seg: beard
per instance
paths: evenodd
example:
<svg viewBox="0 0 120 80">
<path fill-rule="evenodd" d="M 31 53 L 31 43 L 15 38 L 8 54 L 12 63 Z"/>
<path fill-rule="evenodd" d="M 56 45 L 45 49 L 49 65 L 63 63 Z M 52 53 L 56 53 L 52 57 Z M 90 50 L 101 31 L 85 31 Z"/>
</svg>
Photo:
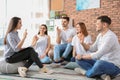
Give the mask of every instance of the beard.
<svg viewBox="0 0 120 80">
<path fill-rule="evenodd" d="M 96 29 L 96 31 L 100 33 L 101 32 L 103 31 L 103 28 L 99 28 L 101 29 Z"/>
</svg>

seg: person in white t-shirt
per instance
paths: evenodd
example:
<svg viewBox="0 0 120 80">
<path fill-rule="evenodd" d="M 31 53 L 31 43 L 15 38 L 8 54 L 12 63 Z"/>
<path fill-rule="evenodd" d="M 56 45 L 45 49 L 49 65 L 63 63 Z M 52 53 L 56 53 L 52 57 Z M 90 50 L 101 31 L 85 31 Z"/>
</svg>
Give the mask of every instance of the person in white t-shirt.
<svg viewBox="0 0 120 80">
<path fill-rule="evenodd" d="M 91 52 L 92 53 L 79 55 L 77 57 L 78 60 L 76 61 L 80 66 L 80 68 L 75 68 L 75 71 L 79 73 L 88 76 L 86 77 L 91 77 L 102 76 L 104 77 L 101 78 L 106 78 L 103 80 L 111 80 L 110 77 L 110 76 L 113 77 L 117 76 L 120 72 L 120 51 L 119 42 L 117 37 L 116 34 L 109 29 L 111 23 L 111 19 L 108 16 L 104 15 L 105 16 L 101 16 L 97 18 L 96 27 L 96 31 L 100 32 L 99 35 L 98 35 L 96 40 L 93 45 L 90 46 L 85 43 L 84 44 L 84 40 L 81 41 L 81 43 L 84 47 L 86 50 L 90 50 Z M 105 76 L 102 75 L 107 75 Z"/>
<path fill-rule="evenodd" d="M 76 24 L 76 30 L 77 34 L 73 37 L 72 41 L 73 51 L 73 57 L 71 59 L 72 62 L 75 62 L 75 58 L 76 58 L 78 54 L 85 54 L 89 52 L 90 51 L 85 50 L 85 49 L 81 43 L 81 39 L 82 41 L 84 38 L 84 43 L 89 44 L 89 45 L 92 44 L 91 36 L 89 35 L 88 34 L 88 30 L 87 32 L 86 25 L 82 22 L 80 22 Z"/>
<path fill-rule="evenodd" d="M 72 48 L 71 43 L 72 39 L 76 33 L 74 29 L 70 29 L 68 25 L 69 23 L 69 17 L 62 17 L 62 28 L 64 29 L 59 29 L 57 26 L 57 38 L 56 39 L 57 45 L 55 45 L 54 50 L 54 61 L 57 63 L 64 61 L 68 56 L 71 52 L 72 50 Z"/>
<path fill-rule="evenodd" d="M 47 26 L 44 24 L 42 24 L 39 29 L 38 35 L 36 35 L 34 36 L 32 41 L 32 45 L 35 49 L 35 50 L 38 54 L 38 56 L 42 63 L 50 63 L 51 61 L 50 57 L 48 57 L 48 53 L 50 49 L 50 37 L 47 32 Z"/>
</svg>

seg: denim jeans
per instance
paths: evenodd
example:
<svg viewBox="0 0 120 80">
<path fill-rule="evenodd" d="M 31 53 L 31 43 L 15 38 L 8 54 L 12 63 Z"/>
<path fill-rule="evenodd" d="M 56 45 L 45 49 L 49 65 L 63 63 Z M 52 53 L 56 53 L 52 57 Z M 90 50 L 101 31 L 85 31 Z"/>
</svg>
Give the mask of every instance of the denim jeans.
<svg viewBox="0 0 120 80">
<path fill-rule="evenodd" d="M 80 67 L 86 70 L 86 74 L 84 74 L 88 77 L 90 77 L 101 76 L 102 74 L 106 74 L 114 77 L 115 76 L 120 73 L 120 68 L 116 66 L 112 63 L 101 60 L 79 60 L 75 61 L 80 65 Z"/>
<path fill-rule="evenodd" d="M 61 57 L 67 58 L 67 57 L 70 53 L 72 50 L 72 48 L 71 43 L 68 43 L 64 44 L 59 44 L 54 47 L 54 59 L 55 61 L 59 61 L 60 59 L 61 54 L 63 56 Z"/>
</svg>

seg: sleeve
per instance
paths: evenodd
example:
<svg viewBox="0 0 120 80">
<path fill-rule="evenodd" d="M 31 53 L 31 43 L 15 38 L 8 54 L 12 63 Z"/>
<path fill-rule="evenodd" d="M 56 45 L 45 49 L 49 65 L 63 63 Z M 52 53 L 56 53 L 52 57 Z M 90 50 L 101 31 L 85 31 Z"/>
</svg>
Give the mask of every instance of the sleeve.
<svg viewBox="0 0 120 80">
<path fill-rule="evenodd" d="M 75 46 L 75 40 L 76 36 L 74 36 L 72 40 L 72 41 L 71 45 L 74 46 Z"/>
<path fill-rule="evenodd" d="M 20 49 L 19 50 L 17 44 L 18 46 L 18 42 L 13 35 L 8 34 L 7 38 L 8 42 L 12 48 L 15 52 L 19 51 Z"/>
<path fill-rule="evenodd" d="M 97 37 L 95 42 L 91 45 L 90 46 L 90 47 L 89 51 L 94 52 L 98 50 L 98 46 L 97 46 L 99 39 L 100 35 L 100 33 Z"/>
<path fill-rule="evenodd" d="M 85 43 L 87 44 L 91 44 L 92 43 L 91 36 L 89 34 L 86 38 Z"/>
<path fill-rule="evenodd" d="M 99 46 L 99 49 L 95 52 L 91 54 L 91 57 L 94 59 L 98 59 L 104 55 L 105 53 L 109 53 L 109 51 L 110 51 L 112 46 L 113 46 L 115 41 L 113 37 L 109 36 L 105 36 L 107 37 L 105 38 L 103 43 L 102 44 L 100 48 Z"/>
<path fill-rule="evenodd" d="M 72 35 L 73 37 L 77 34 L 75 29 L 73 27 L 72 31 Z"/>
</svg>

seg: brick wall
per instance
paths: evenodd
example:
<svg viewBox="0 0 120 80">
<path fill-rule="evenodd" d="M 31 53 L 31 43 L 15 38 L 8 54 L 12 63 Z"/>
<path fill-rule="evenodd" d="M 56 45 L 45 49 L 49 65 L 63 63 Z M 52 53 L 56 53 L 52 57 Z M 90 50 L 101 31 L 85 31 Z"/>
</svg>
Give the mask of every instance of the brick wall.
<svg viewBox="0 0 120 80">
<path fill-rule="evenodd" d="M 110 27 L 111 29 L 112 30 L 116 33 L 119 39 L 119 43 L 120 41 L 120 0 L 101 0 L 100 3 L 100 8 L 92 9 L 85 10 L 79 11 L 76 10 L 76 0 L 63 0 L 65 1 L 64 4 L 64 11 L 61 11 L 61 13 L 66 13 L 70 18 L 74 19 L 74 24 L 75 24 L 80 21 L 80 22 L 84 22 L 86 24 L 89 34 L 93 36 L 92 37 L 93 41 L 94 41 L 97 35 L 97 32 L 95 30 L 95 25 L 96 19 L 98 16 L 105 15 L 109 15 L 107 16 L 111 17 L 112 21 L 112 23 Z"/>
</svg>

